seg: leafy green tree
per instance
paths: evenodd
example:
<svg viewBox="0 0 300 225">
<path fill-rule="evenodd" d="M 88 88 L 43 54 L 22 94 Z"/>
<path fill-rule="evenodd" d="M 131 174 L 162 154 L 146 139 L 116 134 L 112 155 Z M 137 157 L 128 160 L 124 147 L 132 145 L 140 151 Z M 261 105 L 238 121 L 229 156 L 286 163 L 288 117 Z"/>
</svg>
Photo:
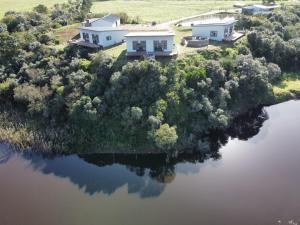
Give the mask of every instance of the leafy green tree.
<svg viewBox="0 0 300 225">
<path fill-rule="evenodd" d="M 0 33 L 0 47 L 1 45 L 0 52 L 0 64 L 6 65 L 5 64 L 10 61 L 18 54 L 19 48 L 20 47 L 18 39 L 11 35 L 5 32 L 4 33 Z"/>
<path fill-rule="evenodd" d="M 7 30 L 7 25 L 3 23 L 0 23 L 0 33 L 8 31 Z"/>
<path fill-rule="evenodd" d="M 176 131 L 176 127 L 171 127 L 167 124 L 162 124 L 159 129 L 157 129 L 154 133 L 154 140 L 157 147 L 164 150 L 168 150 L 175 146 L 175 145 L 177 142 L 178 137 Z"/>
<path fill-rule="evenodd" d="M 37 5 L 35 8 L 34 6 L 34 11 L 38 12 L 39 13 L 46 14 L 48 12 L 48 8 L 44 5 L 42 4 Z"/>
<path fill-rule="evenodd" d="M 71 116 L 74 120 L 79 122 L 84 121 L 96 121 L 97 117 L 97 111 L 92 102 L 91 98 L 88 96 L 81 96 L 79 100 L 78 100 L 73 104 L 71 109 L 70 112 Z"/>
</svg>

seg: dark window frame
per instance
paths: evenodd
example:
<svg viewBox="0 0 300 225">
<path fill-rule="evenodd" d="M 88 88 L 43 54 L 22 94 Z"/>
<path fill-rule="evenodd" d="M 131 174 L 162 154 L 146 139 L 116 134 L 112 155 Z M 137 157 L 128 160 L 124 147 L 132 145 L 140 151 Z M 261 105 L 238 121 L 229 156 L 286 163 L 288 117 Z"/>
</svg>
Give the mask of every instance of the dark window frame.
<svg viewBox="0 0 300 225">
<path fill-rule="evenodd" d="M 143 41 L 132 41 L 132 46 L 133 50 L 137 51 L 138 52 L 145 52 L 146 50 L 146 42 L 145 40 Z"/>
<path fill-rule="evenodd" d="M 99 44 L 99 35 L 97 34 L 92 34 L 92 40 L 94 44 Z"/>
<path fill-rule="evenodd" d="M 210 37 L 217 37 L 218 35 L 218 31 L 210 31 Z"/>
<path fill-rule="evenodd" d="M 85 42 L 90 42 L 90 40 L 89 33 L 83 32 L 82 35 Z"/>
</svg>

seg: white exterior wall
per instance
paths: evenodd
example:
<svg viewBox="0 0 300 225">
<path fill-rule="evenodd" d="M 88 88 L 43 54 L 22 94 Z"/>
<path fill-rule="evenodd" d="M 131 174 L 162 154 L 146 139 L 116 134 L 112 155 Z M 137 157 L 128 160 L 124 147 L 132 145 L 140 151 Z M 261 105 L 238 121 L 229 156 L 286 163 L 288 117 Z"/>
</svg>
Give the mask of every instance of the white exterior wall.
<svg viewBox="0 0 300 225">
<path fill-rule="evenodd" d="M 162 36 L 154 37 L 151 36 L 147 37 L 126 37 L 127 47 L 127 52 L 135 52 L 137 51 L 133 49 L 133 41 L 146 41 L 146 51 L 149 52 L 154 52 L 154 40 L 163 41 L 161 40 L 166 40 L 167 42 L 167 49 L 163 51 L 166 52 L 171 52 L 173 51 L 174 37 L 175 36 Z"/>
<path fill-rule="evenodd" d="M 198 36 L 206 38 L 209 38 L 210 40 L 221 41 L 225 38 L 224 36 L 224 32 L 226 27 L 227 27 L 229 31 L 230 27 L 231 26 L 233 26 L 233 31 L 234 29 L 234 25 L 202 25 L 204 26 L 193 26 L 192 29 L 192 36 Z M 216 37 L 210 37 L 211 30 L 212 31 L 217 31 L 218 33 Z"/>
<path fill-rule="evenodd" d="M 118 27 L 120 24 L 120 20 L 119 20 L 115 22 L 111 22 L 103 20 L 99 19 L 101 20 L 94 21 L 91 25 L 91 27 Z"/>
<path fill-rule="evenodd" d="M 107 31 L 92 31 L 80 29 L 80 38 L 83 42 L 84 41 L 83 37 L 83 33 L 88 33 L 89 35 L 89 42 L 92 43 L 93 43 L 92 34 L 98 35 L 99 37 L 99 41 L 98 45 L 100 46 L 107 47 L 111 46 L 115 44 L 121 43 L 126 38 L 124 37 L 128 32 L 125 30 Z M 107 35 L 112 37 L 111 40 L 106 40 Z"/>
</svg>

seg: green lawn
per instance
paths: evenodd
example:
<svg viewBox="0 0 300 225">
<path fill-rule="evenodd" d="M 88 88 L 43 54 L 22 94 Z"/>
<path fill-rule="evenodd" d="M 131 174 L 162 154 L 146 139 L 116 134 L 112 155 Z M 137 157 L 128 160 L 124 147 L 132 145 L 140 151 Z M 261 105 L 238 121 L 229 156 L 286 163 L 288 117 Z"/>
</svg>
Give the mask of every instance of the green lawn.
<svg viewBox="0 0 300 225">
<path fill-rule="evenodd" d="M 134 17 L 139 16 L 143 22 L 150 22 L 154 21 L 161 22 L 206 12 L 210 10 L 231 8 L 236 1 L 206 0 L 184 0 L 182 1 L 176 0 L 109 0 L 107 1 L 94 1 L 92 9 L 92 13 L 111 13 L 126 12 L 129 16 Z M 47 0 L 43 1 L 39 0 L 0 0 L 0 17 L 2 17 L 6 11 L 12 10 L 17 11 L 26 11 L 30 10 L 35 6 L 39 4 L 43 4 L 47 6 L 52 6 L 57 3 L 67 2 L 67 0 Z M 250 1 L 246 0 L 241 2 L 250 3 L 259 3 L 262 1 Z M 287 4 L 295 2 L 295 0 L 289 0 L 287 1 L 282 1 Z M 280 3 L 281 1 L 276 1 Z"/>
<path fill-rule="evenodd" d="M 49 7 L 53 6 L 54 4 L 59 3 L 67 2 L 67 0 L 47 0 L 43 1 L 39 0 L 0 0 L 0 19 L 4 14 L 5 12 L 10 11 L 29 11 L 34 7 L 39 4 L 43 4 Z"/>
<path fill-rule="evenodd" d="M 150 22 L 154 21 L 158 22 L 162 22 L 183 17 L 198 14 L 208 10 L 222 7 L 223 8 L 227 7 L 228 8 L 232 7 L 234 1 L 218 1 L 219 4 L 215 4 L 215 1 L 199 1 L 192 0 L 180 1 L 176 1 L 142 0 L 126 0 L 115 0 L 113 1 L 106 1 L 94 2 L 92 9 L 92 13 L 112 13 L 125 12 L 131 17 L 138 17 L 144 22 Z"/>
<path fill-rule="evenodd" d="M 108 1 L 100 1 L 94 2 L 92 9 L 92 13 L 111 13 L 126 12 L 130 17 L 134 17 L 138 16 L 143 22 L 153 22 L 151 21 L 162 22 L 198 14 L 212 10 L 233 8 L 233 4 L 237 1 L 230 1 L 196 0 L 186 0 L 180 1 L 176 0 L 170 1 L 172 0 L 112 0 Z M 262 1 L 242 1 L 248 3 L 257 3 Z"/>
<path fill-rule="evenodd" d="M 277 101 L 280 102 L 284 100 L 288 99 L 294 94 L 300 94 L 300 74 L 296 74 L 292 73 L 290 74 L 284 74 L 285 78 L 279 83 L 277 85 L 273 86 L 273 91 Z"/>
<path fill-rule="evenodd" d="M 54 35 L 59 41 L 59 45 L 55 47 L 60 48 L 64 48 L 67 44 L 69 40 L 78 38 L 79 36 L 79 32 L 78 27 L 80 27 L 80 24 L 78 23 L 67 26 L 64 26 L 55 30 L 54 31 Z"/>
</svg>

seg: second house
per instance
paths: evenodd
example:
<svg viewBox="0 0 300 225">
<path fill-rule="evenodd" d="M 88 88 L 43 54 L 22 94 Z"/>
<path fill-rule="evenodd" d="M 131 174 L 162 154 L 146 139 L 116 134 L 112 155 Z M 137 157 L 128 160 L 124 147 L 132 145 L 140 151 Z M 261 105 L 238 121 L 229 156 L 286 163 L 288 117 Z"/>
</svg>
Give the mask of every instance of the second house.
<svg viewBox="0 0 300 225">
<path fill-rule="evenodd" d="M 127 46 L 127 57 L 154 56 L 152 57 L 174 56 L 177 54 L 174 43 L 174 38 L 175 34 L 173 32 L 165 31 L 151 31 L 147 32 L 136 32 L 128 33 L 126 36 L 125 34 Z"/>
</svg>

